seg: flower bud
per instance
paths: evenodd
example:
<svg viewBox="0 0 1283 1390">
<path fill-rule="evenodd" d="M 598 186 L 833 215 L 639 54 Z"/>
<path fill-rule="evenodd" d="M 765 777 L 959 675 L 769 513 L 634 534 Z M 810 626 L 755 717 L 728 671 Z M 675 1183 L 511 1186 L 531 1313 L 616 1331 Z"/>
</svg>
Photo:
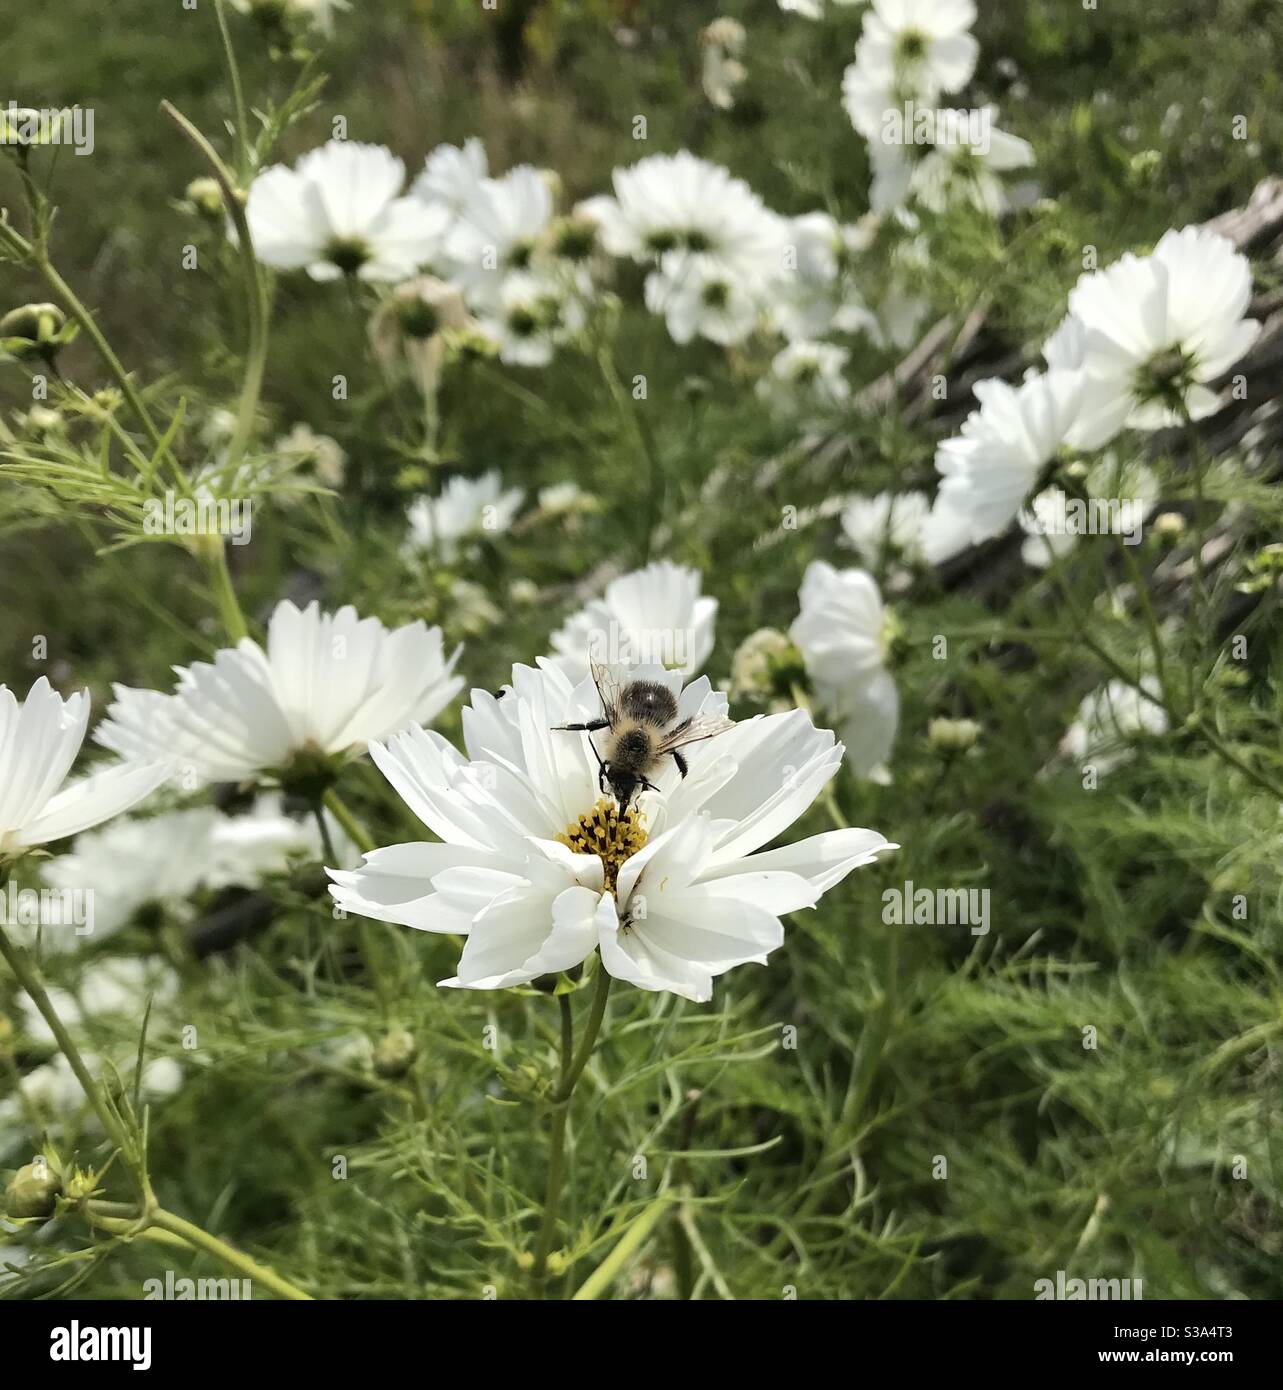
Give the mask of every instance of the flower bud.
<svg viewBox="0 0 1283 1390">
<path fill-rule="evenodd" d="M 78 330 L 76 324 L 69 323 L 63 310 L 53 303 L 32 303 L 13 309 L 0 318 L 0 348 L 21 360 L 38 356 L 50 362 L 61 347 L 73 338 Z"/>
<path fill-rule="evenodd" d="M 1154 517 L 1149 524 L 1153 534 L 1166 541 L 1173 541 L 1179 539 L 1185 532 L 1188 527 L 1184 517 L 1178 512 L 1165 511 Z"/>
<path fill-rule="evenodd" d="M 373 1068 L 376 1074 L 386 1079 L 395 1079 L 404 1075 L 414 1062 L 418 1051 L 417 1041 L 409 1031 L 403 1028 L 394 1028 L 385 1034 L 376 1045 L 373 1058 Z"/>
<path fill-rule="evenodd" d="M 186 187 L 185 196 L 196 212 L 212 220 L 220 218 L 223 212 L 223 199 L 221 187 L 216 180 L 207 176 L 194 178 Z"/>
<path fill-rule="evenodd" d="M 966 751 L 975 745 L 981 732 L 981 726 L 975 721 L 968 719 L 937 718 L 930 721 L 928 728 L 928 741 L 933 748 L 948 753 L 957 753 Z"/>
<path fill-rule="evenodd" d="M 42 1158 L 19 1168 L 5 1191 L 5 1212 L 11 1219 L 47 1218 L 55 1212 L 56 1199 L 62 1192 L 61 1175 Z"/>
<path fill-rule="evenodd" d="M 775 629 L 766 628 L 758 630 L 745 639 L 731 659 L 731 693 L 737 698 L 768 700 L 778 696 L 790 696 L 793 686 L 805 684 L 806 674 L 801 654 L 785 634 Z"/>
</svg>

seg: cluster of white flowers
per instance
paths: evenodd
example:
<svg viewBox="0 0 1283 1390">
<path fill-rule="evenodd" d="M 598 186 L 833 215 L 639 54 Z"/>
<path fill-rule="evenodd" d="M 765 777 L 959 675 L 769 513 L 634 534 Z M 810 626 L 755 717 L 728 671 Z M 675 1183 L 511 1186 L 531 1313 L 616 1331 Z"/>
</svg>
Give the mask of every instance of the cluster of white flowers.
<svg viewBox="0 0 1283 1390">
<path fill-rule="evenodd" d="M 404 283 L 428 268 L 459 292 L 473 317 L 472 326 L 493 343 L 502 360 L 521 365 L 544 365 L 558 345 L 582 327 L 593 284 L 584 265 L 592 242 L 572 220 L 555 218 L 552 175 L 524 164 L 492 178 L 482 142 L 471 138 L 461 147 L 442 145 L 433 151 L 407 191 L 405 164 L 384 147 L 336 139 L 304 156 L 293 168 L 278 164 L 259 173 L 250 187 L 245 215 L 259 260 L 279 270 L 305 269 L 318 281 L 353 275 L 365 280 Z M 420 293 L 396 306 L 402 327 L 414 337 L 429 341 L 441 325 L 457 329 L 466 321 L 438 297 Z"/>
<path fill-rule="evenodd" d="M 927 307 L 911 289 L 916 259 L 913 217 L 902 213 L 894 224 L 903 241 L 868 304 L 856 282 L 856 266 L 887 222 L 874 214 L 848 226 L 819 211 L 789 218 L 771 211 L 741 178 L 687 151 L 649 156 L 612 174 L 613 193 L 582 200 L 568 217 L 555 214 L 555 175 L 524 164 L 492 178 L 481 141 L 469 138 L 462 146 L 440 145 L 407 190 L 403 163 L 383 147 L 334 140 L 303 157 L 293 168 L 277 165 L 258 174 L 251 186 L 245 212 L 258 258 L 281 271 L 304 268 L 318 280 L 350 275 L 395 286 L 373 316 L 372 339 L 381 357 L 404 351 L 427 397 L 434 393 L 450 333 L 488 340 L 504 363 L 539 367 L 584 327 L 608 256 L 647 266 L 643 300 L 679 344 L 701 337 L 724 346 L 739 345 L 755 333 L 783 337 L 788 343 L 773 363 L 765 392 L 779 410 L 791 409 L 785 384 L 797 385 L 796 399 L 833 407 L 847 397 L 838 347 L 817 343 L 824 335 L 865 333 L 877 344 L 908 345 Z"/>
<path fill-rule="evenodd" d="M 1152 254 L 1142 257 L 1129 254 L 1107 268 L 1084 273 L 1069 297 L 1069 314 L 1044 346 L 1045 371 L 1030 370 L 1016 386 L 996 379 L 979 383 L 974 390 L 979 406 L 964 423 L 959 434 L 940 444 L 935 463 L 942 478 L 936 506 L 952 513 L 973 543 L 1004 533 L 1034 495 L 1042 492 L 1049 468 L 1063 450 L 1097 450 L 1114 440 L 1123 429 L 1149 431 L 1207 417 L 1226 401 L 1211 388 L 1247 352 L 1260 332 L 1260 323 L 1246 317 L 1251 295 L 1251 273 L 1247 260 L 1223 237 L 1195 226 L 1165 233 Z M 1141 476 L 1130 481 L 1126 495 L 1142 499 L 1153 489 Z M 1107 469 L 1088 472 L 1088 481 L 1097 485 L 1109 475 Z"/>
<path fill-rule="evenodd" d="M 1135 457 L 1110 453 L 1065 469 L 1063 487 L 1049 481 L 1056 464 L 1113 442 L 1123 429 L 1152 430 L 1203 418 L 1225 404 L 1212 387 L 1254 343 L 1261 325 L 1245 316 L 1252 292 L 1248 261 L 1218 234 L 1190 227 L 1167 233 L 1150 256 L 1128 255 L 1103 270 L 1084 273 L 1069 298 L 1069 314 L 1044 347 L 1046 371 L 1031 370 L 1015 385 L 994 378 L 973 388 L 978 404 L 956 435 L 939 443 L 934 463 L 942 479 L 933 503 L 921 491 L 848 498 L 840 517 L 844 538 L 867 567 L 901 582 L 905 568 L 938 564 L 1019 524 L 1026 536 L 1021 553 L 1028 564 L 1042 569 L 1070 551 L 1083 535 L 1111 531 L 1133 545 L 1159 496 L 1156 475 Z M 878 771 L 860 751 L 868 746 L 884 761 L 895 726 L 894 684 L 882 667 L 870 678 L 870 652 L 885 651 L 886 627 L 875 582 L 864 570 L 837 571 L 824 564 L 807 572 L 800 617 L 791 632 L 821 701 L 841 727 L 857 772 Z M 1099 725 L 1085 705 L 1079 727 Z"/>
<path fill-rule="evenodd" d="M 810 906 L 851 870 L 893 847 L 877 832 L 845 828 L 765 851 L 805 811 L 842 763 L 844 747 L 801 710 L 729 723 L 726 697 L 695 673 L 712 654 L 717 606 L 694 571 L 663 561 L 617 579 L 553 635 L 554 656 L 516 669 L 501 698 L 476 689 L 463 716 L 464 754 L 425 727 L 461 688 L 438 631 L 417 623 L 392 631 L 346 607 L 333 615 L 283 602 L 271 616 L 265 650 L 249 638 L 179 672 L 174 694 L 120 687 L 96 738 L 129 762 L 48 802 L 83 738 L 87 699 L 62 700 L 42 681 L 22 708 L 3 691 L 0 763 L 10 830 L 0 844 L 11 855 L 86 827 L 140 800 L 169 772 L 189 791 L 210 780 L 282 785 L 319 803 L 344 759 L 367 751 L 408 805 L 442 841 L 380 848 L 353 869 L 351 851 L 331 829 L 333 893 L 343 907 L 370 917 L 468 937 L 454 985 L 498 989 L 579 965 L 598 952 L 605 971 L 642 987 L 707 1000 L 715 977 L 736 964 L 763 960 L 783 939 L 782 915 Z M 295 851 L 317 852 L 317 839 L 282 814 L 279 800 L 259 801 L 250 817 L 228 818 L 204 807 L 125 822 L 90 837 L 44 871 L 48 884 L 104 890 L 102 931 L 115 930 L 145 902 L 181 900 L 200 888 L 245 882 L 284 866 Z M 711 734 L 653 768 L 633 801 L 607 796 L 603 767 L 608 680 L 653 682 L 672 691 L 677 721 L 717 719 Z M 437 516 L 428 527 L 434 544 L 469 530 Z M 52 1086 L 61 1080 L 56 1060 L 31 1083 Z M 106 788 L 91 799 L 79 787 Z"/>
<path fill-rule="evenodd" d="M 963 109 L 946 106 L 941 99 L 964 89 L 974 73 L 980 47 L 969 29 L 976 19 L 973 0 L 874 0 L 865 17 L 854 59 L 843 78 L 843 103 L 854 128 L 867 140 L 874 174 L 869 203 L 876 212 L 912 203 L 936 213 L 963 202 L 997 217 L 1009 206 L 1002 175 L 1033 164 L 1033 151 L 1028 142 L 996 129 L 996 111 L 990 107 Z"/>
</svg>

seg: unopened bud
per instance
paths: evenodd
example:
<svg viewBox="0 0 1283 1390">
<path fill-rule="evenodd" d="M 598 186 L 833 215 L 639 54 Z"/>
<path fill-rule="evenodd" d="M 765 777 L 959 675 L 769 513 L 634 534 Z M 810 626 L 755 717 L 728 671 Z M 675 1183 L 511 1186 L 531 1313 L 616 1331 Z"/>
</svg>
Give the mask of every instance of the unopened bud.
<svg viewBox="0 0 1283 1390">
<path fill-rule="evenodd" d="M 981 726 L 975 721 L 968 719 L 937 718 L 930 721 L 928 728 L 928 739 L 931 746 L 941 751 L 951 753 L 964 752 L 976 744 L 981 732 Z"/>
<path fill-rule="evenodd" d="M 386 1079 L 393 1079 L 403 1076 L 409 1069 L 417 1056 L 418 1044 L 413 1035 L 405 1028 L 394 1028 L 384 1035 L 375 1046 L 373 1061 L 373 1068 L 376 1074 Z"/>
<path fill-rule="evenodd" d="M 62 1192 L 61 1176 L 42 1158 L 19 1169 L 7 1187 L 5 1195 L 5 1212 L 12 1219 L 42 1218 L 52 1216 L 56 1207 L 56 1199 Z"/>
<path fill-rule="evenodd" d="M 20 359 L 40 357 L 50 361 L 62 346 L 76 335 L 77 325 L 69 323 L 63 310 L 53 303 L 31 303 L 9 311 L 0 320 L 0 348 Z"/>
<path fill-rule="evenodd" d="M 202 215 L 211 219 L 219 218 L 223 211 L 223 199 L 221 187 L 215 179 L 204 176 L 193 179 L 186 188 L 185 195 L 189 203 Z"/>
</svg>

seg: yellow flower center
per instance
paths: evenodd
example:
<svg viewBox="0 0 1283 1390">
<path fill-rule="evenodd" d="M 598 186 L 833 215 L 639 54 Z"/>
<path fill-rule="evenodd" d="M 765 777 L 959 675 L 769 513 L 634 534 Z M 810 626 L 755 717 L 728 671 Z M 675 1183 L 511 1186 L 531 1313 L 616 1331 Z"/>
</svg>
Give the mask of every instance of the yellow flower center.
<svg viewBox="0 0 1283 1390">
<path fill-rule="evenodd" d="M 621 816 L 617 804 L 612 800 L 600 799 L 589 812 L 581 816 L 556 839 L 576 853 L 594 855 L 602 861 L 606 889 L 614 895 L 619 871 L 623 864 L 646 845 L 649 836 L 641 814 L 634 806 Z"/>
</svg>

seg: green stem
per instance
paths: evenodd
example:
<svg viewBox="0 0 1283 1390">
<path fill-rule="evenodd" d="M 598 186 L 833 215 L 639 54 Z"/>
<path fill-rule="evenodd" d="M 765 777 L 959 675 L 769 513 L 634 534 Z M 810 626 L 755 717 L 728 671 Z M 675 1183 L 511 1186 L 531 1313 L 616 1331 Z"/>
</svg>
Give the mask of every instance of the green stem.
<svg viewBox="0 0 1283 1390">
<path fill-rule="evenodd" d="M 328 809 L 348 837 L 364 855 L 376 849 L 373 838 L 334 789 L 330 788 L 324 794 L 316 810 L 324 847 L 332 866 L 339 867 L 339 860 L 324 820 L 324 811 Z M 378 929 L 377 924 L 364 920 L 357 922 L 357 941 L 366 972 L 377 995 L 386 1012 L 395 994 L 389 977 L 383 968 L 382 955 L 374 933 Z"/>
<path fill-rule="evenodd" d="M 230 640 L 235 643 L 248 636 L 248 627 L 232 582 L 227 562 L 225 545 L 221 537 L 213 537 L 213 543 L 203 553 L 211 590 L 224 627 Z"/>
<path fill-rule="evenodd" d="M 149 1224 L 180 1238 L 192 1246 L 211 1255 L 287 1300 L 298 1301 L 312 1301 L 312 1296 L 286 1280 L 269 1267 L 256 1261 L 198 1226 L 162 1208 L 158 1208 L 150 1214 Z"/>
<path fill-rule="evenodd" d="M 335 790 L 332 788 L 324 794 L 323 804 L 334 816 L 345 833 L 362 853 L 368 854 L 376 848 L 375 842 L 369 832 L 357 818 Z"/>
<path fill-rule="evenodd" d="M 50 1029 L 59 1048 L 66 1059 L 110 1140 L 121 1154 L 145 1204 L 153 1200 L 143 1164 L 132 1137 L 122 1127 L 87 1068 L 78 1048 L 54 1007 L 26 951 L 10 942 L 4 930 L 0 928 L 0 953 Z M 0 877 L 7 880 L 7 872 Z"/>
<path fill-rule="evenodd" d="M 214 8 L 232 90 L 234 107 L 236 114 L 234 132 L 236 147 L 237 174 L 243 179 L 249 173 L 248 147 L 248 119 L 238 64 L 227 24 L 223 0 L 214 0 Z"/>
<path fill-rule="evenodd" d="M 268 337 L 267 300 L 243 203 L 231 172 L 203 134 L 168 101 L 162 101 L 160 108 L 204 157 L 220 187 L 226 208 L 236 230 L 245 283 L 248 323 L 245 373 L 238 407 L 236 424 L 228 447 L 227 464 L 233 468 L 243 457 L 253 432 L 266 364 Z"/>
<path fill-rule="evenodd" d="M 31 260 L 44 280 L 65 303 L 110 370 L 130 408 L 142 426 L 154 450 L 168 461 L 177 479 L 186 487 L 186 478 L 137 391 L 127 371 L 99 328 L 94 317 L 50 261 L 44 249 L 26 240 L 10 225 L 0 219 L 0 239 L 20 255 Z"/>
<path fill-rule="evenodd" d="M 555 1234 L 565 1174 L 565 1145 L 568 1114 L 576 1085 L 588 1063 L 597 1040 L 604 1017 L 612 978 L 599 962 L 594 995 L 587 1022 L 577 1050 L 572 1050 L 573 1028 L 569 996 L 560 995 L 561 1017 L 561 1068 L 558 1084 L 551 1098 L 553 1110 L 547 1181 L 541 1225 L 537 1241 L 531 1277 L 532 1294 L 536 1298 L 544 1298 L 548 1261 Z"/>
<path fill-rule="evenodd" d="M 592 1301 L 605 1292 L 633 1254 L 640 1248 L 666 1211 L 675 1205 L 670 1194 L 661 1194 L 650 1203 L 628 1229 L 606 1258 L 572 1296 L 572 1301 Z"/>
<path fill-rule="evenodd" d="M 1147 583 L 1131 547 L 1120 537 L 1115 536 L 1117 547 L 1122 553 L 1137 596 L 1146 625 L 1155 664 L 1155 673 L 1166 704 L 1170 707 L 1174 705 L 1169 688 L 1163 647 L 1159 625 Z"/>
</svg>

